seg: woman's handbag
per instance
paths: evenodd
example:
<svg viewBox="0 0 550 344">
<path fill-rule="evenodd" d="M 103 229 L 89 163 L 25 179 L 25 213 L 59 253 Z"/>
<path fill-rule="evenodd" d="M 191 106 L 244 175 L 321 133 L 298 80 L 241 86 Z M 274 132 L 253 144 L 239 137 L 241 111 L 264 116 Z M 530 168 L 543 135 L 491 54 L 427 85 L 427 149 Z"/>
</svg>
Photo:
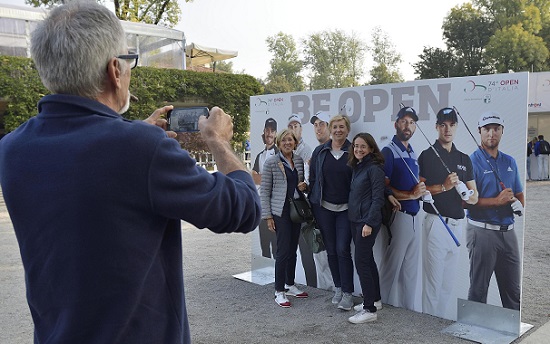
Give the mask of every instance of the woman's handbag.
<svg viewBox="0 0 550 344">
<path fill-rule="evenodd" d="M 314 220 L 314 219 L 310 204 L 304 194 L 300 192 L 300 198 L 296 199 L 290 198 L 288 199 L 290 208 L 290 218 L 293 223 L 299 223 L 310 222 Z"/>
<path fill-rule="evenodd" d="M 313 253 L 317 253 L 321 252 L 325 250 L 324 244 L 320 230 L 316 226 L 315 221 L 312 221 L 302 226 L 301 233 L 304 239 L 307 244 L 311 249 Z"/>
</svg>

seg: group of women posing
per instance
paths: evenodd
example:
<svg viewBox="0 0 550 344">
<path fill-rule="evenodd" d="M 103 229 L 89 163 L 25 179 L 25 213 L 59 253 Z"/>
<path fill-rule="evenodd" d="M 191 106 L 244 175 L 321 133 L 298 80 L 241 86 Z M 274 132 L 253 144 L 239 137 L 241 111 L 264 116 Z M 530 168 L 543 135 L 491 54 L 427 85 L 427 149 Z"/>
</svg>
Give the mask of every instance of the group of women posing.
<svg viewBox="0 0 550 344">
<path fill-rule="evenodd" d="M 347 137 L 350 132 L 350 122 L 347 116 L 337 115 L 330 119 L 329 126 L 332 139 L 314 149 L 309 165 L 309 183 L 304 182 L 304 160 L 294 153 L 298 142 L 292 131 L 285 129 L 277 135 L 277 143 L 280 153 L 265 162 L 261 185 L 262 217 L 267 220 L 268 228 L 276 232 L 277 246 L 275 269 L 275 302 L 282 307 L 292 306 L 287 296 L 304 297 L 309 295 L 297 288 L 294 283 L 300 225 L 290 221 L 289 198 L 298 198 L 301 192 L 308 192 L 309 198 L 318 227 L 322 233 L 335 290 L 332 302 L 340 309 L 350 311 L 353 307 L 358 313 L 348 319 L 353 323 L 362 323 L 377 320 L 377 310 L 382 308 L 378 271 L 373 254 L 373 247 L 382 222 L 382 208 L 386 198 L 385 176 L 383 168 L 384 159 L 373 137 L 367 133 L 358 133 L 350 143 Z M 364 302 L 354 307 L 353 300 L 353 264 L 351 252 L 351 239 L 355 245 L 355 266 L 359 277 Z M 395 207 L 399 205 L 394 196 L 389 196 Z"/>
</svg>

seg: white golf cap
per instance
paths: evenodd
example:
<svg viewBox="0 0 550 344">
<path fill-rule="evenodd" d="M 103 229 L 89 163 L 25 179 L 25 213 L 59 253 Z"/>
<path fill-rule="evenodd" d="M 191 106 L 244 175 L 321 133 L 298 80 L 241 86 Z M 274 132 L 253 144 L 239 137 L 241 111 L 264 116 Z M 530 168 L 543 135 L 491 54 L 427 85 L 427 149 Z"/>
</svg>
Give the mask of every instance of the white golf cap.
<svg viewBox="0 0 550 344">
<path fill-rule="evenodd" d="M 297 122 L 301 124 L 301 120 L 299 116 L 296 114 L 292 114 L 288 119 L 288 121 L 287 126 L 291 124 L 293 122 Z"/>
<path fill-rule="evenodd" d="M 500 115 L 497 112 L 493 111 L 489 111 L 484 113 L 480 116 L 478 123 L 478 128 L 484 127 L 485 126 L 489 124 L 498 124 L 502 126 L 504 126 L 504 122 Z"/>
<path fill-rule="evenodd" d="M 331 117 L 327 112 L 319 111 L 311 118 L 310 123 L 313 124 L 314 124 L 317 119 L 318 119 L 324 122 L 329 123 Z"/>
</svg>

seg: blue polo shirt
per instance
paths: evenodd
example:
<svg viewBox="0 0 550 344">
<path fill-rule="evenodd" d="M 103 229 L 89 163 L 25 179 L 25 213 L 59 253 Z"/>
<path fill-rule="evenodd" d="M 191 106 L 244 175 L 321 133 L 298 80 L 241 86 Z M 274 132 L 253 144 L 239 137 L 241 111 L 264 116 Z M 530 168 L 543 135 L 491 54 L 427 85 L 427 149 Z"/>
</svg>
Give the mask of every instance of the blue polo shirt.
<svg viewBox="0 0 550 344">
<path fill-rule="evenodd" d="M 391 143 L 384 147 L 381 152 L 384 156 L 385 162 L 384 167 L 385 175 L 390 181 L 390 186 L 398 190 L 406 191 L 410 191 L 417 185 L 419 176 L 419 167 L 416 154 L 410 144 L 409 144 L 407 149 L 396 136 L 394 136 Z M 401 211 L 414 215 L 420 210 L 419 200 L 401 200 Z M 414 176 L 410 173 L 413 172 Z"/>
<path fill-rule="evenodd" d="M 487 152 L 478 149 L 470 155 L 473 166 L 475 179 L 480 198 L 492 198 L 497 196 L 503 190 L 489 163 L 491 164 L 506 187 L 511 188 L 514 194 L 523 192 L 523 187 L 519 175 L 519 170 L 514 158 L 499 151 L 496 159 L 490 156 Z M 474 206 L 469 209 L 467 213 L 467 217 L 476 221 L 498 225 L 509 225 L 514 223 L 514 215 L 511 206 L 507 205 L 496 207 L 484 207 Z"/>
</svg>

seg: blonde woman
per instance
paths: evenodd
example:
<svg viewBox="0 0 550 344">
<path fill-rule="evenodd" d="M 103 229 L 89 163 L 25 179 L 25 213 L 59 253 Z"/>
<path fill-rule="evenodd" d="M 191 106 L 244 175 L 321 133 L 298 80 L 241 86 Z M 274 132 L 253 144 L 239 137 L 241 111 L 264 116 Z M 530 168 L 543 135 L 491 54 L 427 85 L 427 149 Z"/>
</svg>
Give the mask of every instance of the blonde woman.
<svg viewBox="0 0 550 344">
<path fill-rule="evenodd" d="M 292 222 L 290 218 L 289 198 L 299 198 L 301 193 L 308 187 L 304 181 L 304 163 L 301 157 L 293 153 L 299 143 L 292 130 L 286 129 L 277 135 L 276 144 L 279 149 L 279 153 L 269 158 L 264 164 L 261 187 L 262 218 L 266 220 L 268 229 L 276 233 L 277 249 L 275 256 L 275 303 L 284 308 L 288 308 L 292 305 L 286 296 L 293 296 L 299 298 L 307 298 L 308 294 L 294 285 L 297 256 L 297 250 L 301 224 Z"/>
<path fill-rule="evenodd" d="M 309 197 L 318 226 L 321 231 L 326 249 L 330 269 L 335 288 L 332 303 L 337 304 L 339 309 L 350 311 L 354 306 L 352 294 L 354 290 L 353 279 L 353 262 L 351 256 L 351 242 L 352 238 L 350 222 L 348 218 L 348 202 L 352 172 L 352 168 L 348 164 L 348 153 L 351 143 L 347 138 L 351 125 L 348 117 L 343 115 L 336 115 L 331 118 L 329 124 L 331 139 L 316 148 L 313 153 L 310 164 L 309 183 L 311 189 Z"/>
</svg>

